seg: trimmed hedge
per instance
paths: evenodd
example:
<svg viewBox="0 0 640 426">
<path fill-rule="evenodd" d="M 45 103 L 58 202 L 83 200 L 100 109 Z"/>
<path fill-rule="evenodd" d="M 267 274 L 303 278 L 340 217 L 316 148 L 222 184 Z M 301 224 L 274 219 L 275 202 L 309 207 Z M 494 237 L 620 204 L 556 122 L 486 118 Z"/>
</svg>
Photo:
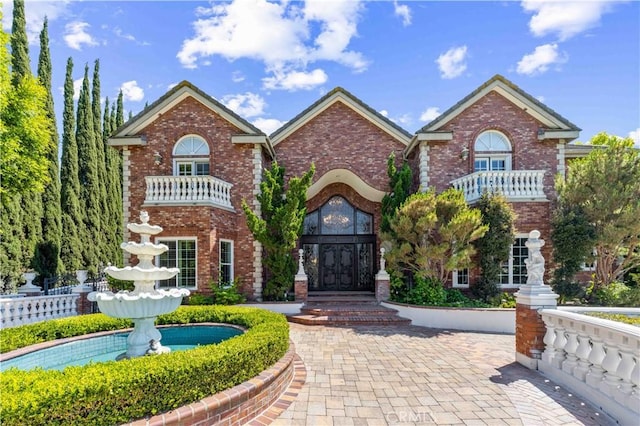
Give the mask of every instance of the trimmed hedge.
<svg viewBox="0 0 640 426">
<path fill-rule="evenodd" d="M 10 369 L 0 375 L 0 388 L 2 392 L 0 415 L 3 426 L 16 425 L 111 425 L 124 423 L 162 413 L 199 400 L 249 380 L 277 362 L 288 351 L 289 341 L 288 325 L 283 315 L 255 308 L 211 306 L 182 306 L 176 312 L 158 317 L 157 325 L 214 322 L 235 324 L 248 328 L 245 333 L 215 345 L 208 345 L 185 351 L 174 352 L 164 355 L 92 364 L 80 367 L 69 367 L 62 371 L 36 369 L 29 371 Z M 3 351 L 61 337 L 75 336 L 93 332 L 131 327 L 131 322 L 112 319 L 100 314 L 96 314 L 45 322 L 0 331 L 0 339 Z"/>
</svg>

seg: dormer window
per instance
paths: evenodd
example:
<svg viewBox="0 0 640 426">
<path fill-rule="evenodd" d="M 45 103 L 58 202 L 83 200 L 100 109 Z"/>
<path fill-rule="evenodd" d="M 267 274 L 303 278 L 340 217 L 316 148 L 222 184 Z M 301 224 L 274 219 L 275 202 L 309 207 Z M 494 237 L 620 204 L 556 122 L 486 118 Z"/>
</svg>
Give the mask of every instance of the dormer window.
<svg viewBox="0 0 640 426">
<path fill-rule="evenodd" d="M 477 138 L 474 145 L 474 171 L 500 171 L 511 170 L 512 147 L 507 137 L 500 132 L 493 130 L 482 132 Z"/>
<path fill-rule="evenodd" d="M 183 176 L 210 175 L 210 153 L 208 144 L 204 139 L 196 135 L 187 135 L 179 140 L 175 145 L 173 150 L 174 168 L 174 175 Z"/>
</svg>

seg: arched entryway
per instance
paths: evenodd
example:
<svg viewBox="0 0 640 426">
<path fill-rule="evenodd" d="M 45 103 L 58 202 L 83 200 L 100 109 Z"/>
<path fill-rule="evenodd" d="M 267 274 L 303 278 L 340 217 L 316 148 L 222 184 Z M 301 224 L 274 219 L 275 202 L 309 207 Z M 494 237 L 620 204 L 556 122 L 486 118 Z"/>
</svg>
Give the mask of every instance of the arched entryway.
<svg viewBox="0 0 640 426">
<path fill-rule="evenodd" d="M 305 218 L 301 240 L 301 246 L 304 251 L 305 267 L 309 284 L 309 291 L 374 291 L 374 270 L 376 238 L 374 232 L 373 215 L 355 208 L 343 197 L 337 195 L 332 197 L 318 209 L 307 214 Z"/>
</svg>

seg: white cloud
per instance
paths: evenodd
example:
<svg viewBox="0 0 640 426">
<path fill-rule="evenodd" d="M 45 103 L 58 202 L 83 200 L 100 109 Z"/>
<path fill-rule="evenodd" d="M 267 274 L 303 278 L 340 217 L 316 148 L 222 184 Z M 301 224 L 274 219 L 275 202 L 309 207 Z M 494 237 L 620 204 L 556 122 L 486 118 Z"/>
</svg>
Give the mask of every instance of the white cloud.
<svg viewBox="0 0 640 426">
<path fill-rule="evenodd" d="M 533 75 L 543 73 L 547 71 L 551 65 L 565 63 L 568 59 L 567 53 L 560 53 L 558 50 L 558 45 L 554 43 L 552 44 L 547 44 L 535 47 L 534 52 L 526 55 L 518 62 L 516 71 L 520 74 Z"/>
<path fill-rule="evenodd" d="M 64 39 L 68 47 L 77 50 L 82 50 L 82 45 L 93 46 L 99 45 L 96 41 L 87 31 L 90 26 L 87 22 L 75 21 L 65 25 L 65 32 Z"/>
<path fill-rule="evenodd" d="M 564 1 L 544 0 L 525 0 L 521 3 L 524 11 L 534 13 L 529 23 L 529 29 L 535 36 L 540 37 L 549 34 L 553 34 L 557 35 L 560 42 L 566 40 L 582 32 L 597 26 L 602 15 L 610 10 L 615 1 L 607 0 L 574 1 L 570 2 Z"/>
<path fill-rule="evenodd" d="M 387 110 L 382 110 L 378 112 L 383 116 L 388 118 L 388 114 L 389 115 Z"/>
<path fill-rule="evenodd" d="M 437 62 L 441 73 L 441 77 L 445 79 L 452 79 L 461 75 L 467 68 L 465 61 L 467 57 L 467 46 L 455 47 L 440 55 L 435 62 Z"/>
<path fill-rule="evenodd" d="M 395 118 L 390 118 L 390 120 L 397 124 L 402 125 L 406 125 L 410 123 L 411 123 L 412 120 L 410 114 L 404 114 L 400 116 Z"/>
<path fill-rule="evenodd" d="M 264 99 L 259 95 L 251 92 L 247 92 L 243 94 L 228 95 L 221 98 L 221 102 L 230 109 L 242 117 L 255 117 L 264 113 L 264 109 L 267 105 Z"/>
<path fill-rule="evenodd" d="M 536 98 L 539 102 L 544 103 L 545 101 L 545 97 L 541 95 L 537 96 L 536 97 Z"/>
<path fill-rule="evenodd" d="M 441 112 L 440 112 L 438 107 L 429 107 L 421 114 L 420 119 L 420 121 L 425 122 L 429 122 L 441 115 Z"/>
<path fill-rule="evenodd" d="M 402 22 L 404 27 L 411 25 L 412 20 L 410 7 L 406 5 L 399 5 L 397 1 L 398 0 L 394 0 L 394 11 L 395 15 L 401 18 L 402 18 Z"/>
<path fill-rule="evenodd" d="M 131 101 L 136 102 L 140 101 L 144 99 L 144 92 L 142 88 L 138 85 L 136 80 L 133 80 L 122 83 L 120 90 L 122 90 L 123 96 L 124 101 Z"/>
<path fill-rule="evenodd" d="M 307 0 L 304 4 L 296 2 L 275 3 L 264 0 L 235 0 L 229 3 L 213 3 L 210 8 L 199 7 L 195 10 L 199 18 L 193 23 L 194 37 L 184 40 L 177 57 L 185 68 L 196 68 L 212 55 L 219 55 L 231 61 L 241 58 L 249 58 L 263 63 L 274 88 L 287 88 L 286 85 L 274 84 L 285 75 L 304 71 L 309 64 L 319 61 L 330 61 L 342 64 L 357 72 L 364 71 L 369 64 L 362 54 L 348 49 L 348 45 L 357 34 L 357 25 L 360 18 L 361 2 L 352 0 L 334 0 L 328 8 L 325 0 Z M 314 70 L 313 76 L 318 78 L 318 73 Z"/>
<path fill-rule="evenodd" d="M 236 83 L 241 82 L 245 80 L 245 78 L 244 74 L 240 71 L 234 71 L 232 74 L 232 81 Z"/>
<path fill-rule="evenodd" d="M 79 78 L 79 79 L 73 81 L 73 91 L 74 89 L 73 99 L 77 101 L 79 98 L 80 92 L 82 88 L 83 82 L 83 78 Z"/>
<path fill-rule="evenodd" d="M 258 118 L 251 123 L 264 132 L 268 135 L 272 133 L 276 130 L 283 126 L 287 122 L 271 118 Z"/>
<path fill-rule="evenodd" d="M 133 35 L 126 33 L 124 33 L 122 29 L 118 27 L 115 27 L 113 31 L 116 36 L 131 41 L 136 41 L 136 39 Z"/>
<path fill-rule="evenodd" d="M 640 149 L 640 127 L 635 130 L 630 132 L 629 131 L 628 137 L 634 140 L 634 143 L 635 147 Z"/>
<path fill-rule="evenodd" d="M 328 79 L 327 74 L 321 69 L 316 69 L 310 72 L 300 71 L 274 71 L 274 76 L 263 78 L 263 87 L 266 89 L 277 89 L 291 91 L 304 90 L 308 90 L 324 84 Z"/>
<path fill-rule="evenodd" d="M 39 45 L 39 35 L 42 30 L 45 15 L 50 23 L 58 18 L 67 14 L 67 6 L 71 0 L 39 0 L 37 1 L 25 1 L 25 14 L 26 28 L 29 44 L 34 45 Z M 1 2 L 3 15 L 2 20 L 2 25 L 6 32 L 10 32 L 12 23 L 13 9 L 13 1 L 7 0 Z"/>
</svg>

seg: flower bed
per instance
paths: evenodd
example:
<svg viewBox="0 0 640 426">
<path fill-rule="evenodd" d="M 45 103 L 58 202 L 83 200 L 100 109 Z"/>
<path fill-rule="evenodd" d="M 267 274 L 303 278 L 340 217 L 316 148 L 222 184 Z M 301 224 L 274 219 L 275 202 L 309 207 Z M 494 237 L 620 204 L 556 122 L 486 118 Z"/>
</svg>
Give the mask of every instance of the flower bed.
<svg viewBox="0 0 640 426">
<path fill-rule="evenodd" d="M 273 365 L 285 355 L 289 345 L 288 325 L 284 316 L 259 309 L 232 307 L 204 306 L 188 306 L 158 318 L 158 325 L 210 322 L 235 324 L 247 328 L 246 333 L 216 345 L 209 345 L 190 350 L 153 357 L 146 357 L 68 368 L 63 371 L 35 370 L 31 371 L 9 370 L 0 375 L 0 386 L 3 394 L 0 415 L 3 425 L 34 425 L 75 424 L 110 425 L 128 422 L 165 412 L 190 404 L 251 379 Z M 40 342 L 94 332 L 131 327 L 131 323 L 97 314 L 51 321 L 10 329 L 0 330 L 0 353 Z"/>
</svg>

